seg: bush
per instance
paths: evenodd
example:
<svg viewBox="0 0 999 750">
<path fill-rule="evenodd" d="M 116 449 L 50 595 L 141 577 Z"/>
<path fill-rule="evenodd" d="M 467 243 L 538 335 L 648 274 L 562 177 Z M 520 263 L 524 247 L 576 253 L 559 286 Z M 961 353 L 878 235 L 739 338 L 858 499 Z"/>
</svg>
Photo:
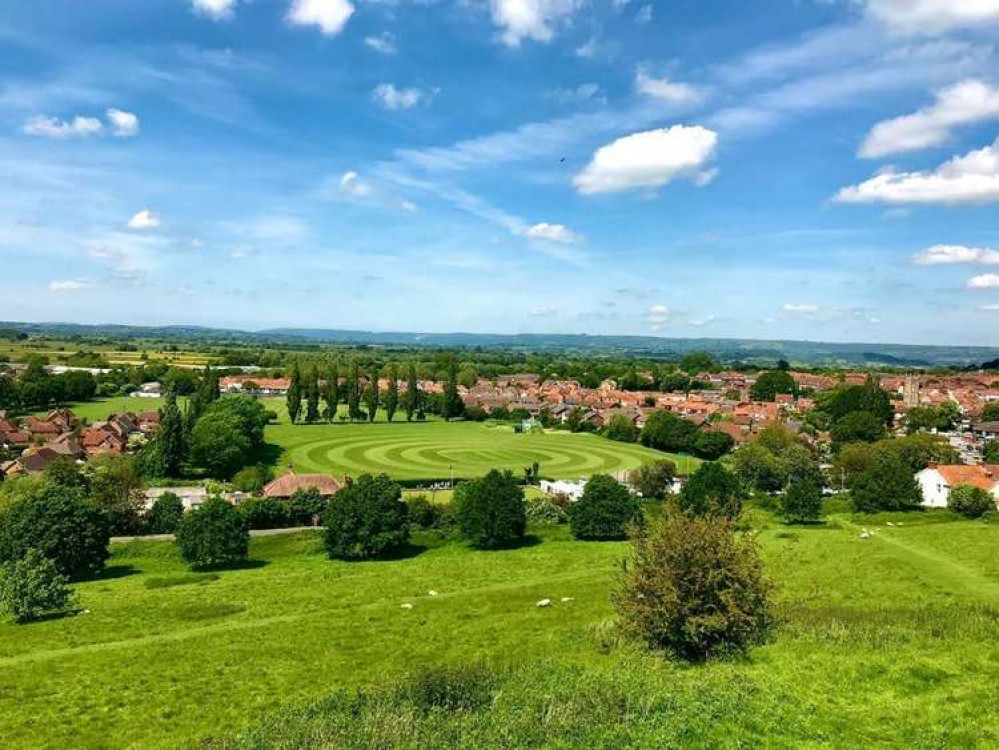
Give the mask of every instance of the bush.
<svg viewBox="0 0 999 750">
<path fill-rule="evenodd" d="M 724 468 L 721 464 L 714 462 L 706 462 L 699 467 L 684 485 L 678 497 L 678 506 L 684 513 L 696 515 L 722 515 L 732 519 L 736 518 L 741 510 L 741 503 L 739 482 L 736 476 Z"/>
<path fill-rule="evenodd" d="M 523 538 L 526 528 L 526 510 L 523 491 L 510 471 L 500 472 L 494 469 L 483 477 L 458 486 L 455 492 L 455 511 L 457 523 L 463 535 L 475 546 L 481 548 L 496 548 L 516 543 Z"/>
<path fill-rule="evenodd" d="M 649 647 L 692 661 L 701 661 L 717 656 L 740 652 L 767 639 L 774 627 L 772 585 L 764 575 L 762 563 L 752 537 L 734 534 L 729 519 L 717 516 L 695 516 L 676 514 L 657 526 L 649 536 L 632 535 L 633 556 L 623 571 L 620 588 L 614 595 L 620 626 L 627 635 L 643 642 Z"/>
<path fill-rule="evenodd" d="M 691 448 L 697 435 L 698 429 L 693 423 L 671 412 L 664 410 L 657 410 L 648 416 L 645 425 L 642 429 L 640 438 L 643 445 L 667 452 L 688 452 Z"/>
<path fill-rule="evenodd" d="M 625 414 L 618 413 L 612 415 L 604 429 L 604 436 L 609 439 L 620 442 L 634 443 L 638 440 L 640 433 L 640 429 L 636 426 L 631 418 Z"/>
<path fill-rule="evenodd" d="M 325 544 L 329 558 L 350 559 L 360 559 L 382 556 L 392 552 L 406 544 L 409 538 L 408 511 L 406 504 L 401 500 L 401 488 L 383 474 L 376 476 L 365 474 L 341 490 L 333 497 L 325 516 L 326 533 Z"/>
<path fill-rule="evenodd" d="M 791 522 L 805 523 L 818 521 L 822 516 L 823 498 L 820 486 L 806 479 L 792 482 L 781 499 L 781 512 L 785 519 Z"/>
<path fill-rule="evenodd" d="M 294 526 L 315 526 L 319 524 L 328 507 L 328 501 L 315 486 L 310 488 L 296 490 L 289 499 L 287 506 L 288 522 Z"/>
<path fill-rule="evenodd" d="M 492 701 L 500 681 L 495 669 L 482 665 L 474 664 L 466 665 L 424 667 L 402 683 L 398 689 L 398 695 L 422 712 L 430 712 L 436 709 L 448 712 L 475 710 L 489 705 Z"/>
<path fill-rule="evenodd" d="M 253 497 L 245 500 L 237 508 L 245 519 L 249 529 L 271 529 L 284 528 L 289 525 L 289 517 L 286 507 L 281 501 L 271 498 L 259 498 Z"/>
<path fill-rule="evenodd" d="M 645 499 L 663 499 L 670 491 L 677 467 L 673 461 L 667 460 L 661 460 L 653 463 L 644 465 L 630 472 L 629 477 L 629 482 L 640 494 Z"/>
<path fill-rule="evenodd" d="M 855 478 L 850 490 L 851 501 L 855 512 L 872 513 L 882 511 L 895 511 L 912 510 L 921 506 L 922 494 L 911 470 L 900 458 L 888 454 L 883 456 Z"/>
<path fill-rule="evenodd" d="M 952 510 L 970 519 L 979 518 L 987 512 L 996 510 L 996 500 L 989 492 L 983 489 L 969 485 L 957 485 L 950 491 L 947 508 Z"/>
<path fill-rule="evenodd" d="M 182 556 L 193 569 L 202 569 L 227 566 L 243 562 L 248 558 L 249 530 L 245 516 L 236 508 L 219 497 L 212 497 L 202 505 L 183 516 L 176 532 L 176 541 Z"/>
<path fill-rule="evenodd" d="M 260 491 L 273 477 L 273 473 L 270 467 L 263 465 L 244 467 L 233 476 L 232 484 L 237 491 L 251 493 Z"/>
<path fill-rule="evenodd" d="M 174 534 L 184 514 L 184 507 L 180 498 L 172 492 L 165 492 L 156 499 L 146 515 L 146 523 L 149 533 L 156 534 Z"/>
<path fill-rule="evenodd" d="M 427 496 L 423 494 L 412 496 L 408 501 L 409 513 L 409 519 L 412 524 L 421 528 L 427 529 L 434 528 L 438 523 L 440 519 L 440 512 L 438 507 L 428 500 Z"/>
<path fill-rule="evenodd" d="M 735 444 L 734 438 L 724 432 L 712 430 L 701 430 L 697 435 L 692 444 L 691 449 L 697 456 L 710 460 L 716 460 L 732 450 Z"/>
<path fill-rule="evenodd" d="M 644 520 L 639 502 L 631 494 L 627 488 L 608 475 L 598 474 L 593 476 L 587 481 L 581 499 L 572 506 L 569 515 L 572 534 L 578 539 L 589 540 L 619 540 L 627 537 L 627 529 L 630 524 L 642 524 Z"/>
<path fill-rule="evenodd" d="M 568 519 L 568 513 L 548 498 L 541 498 L 527 503 L 526 509 L 526 513 L 528 520 L 540 524 L 555 525 L 565 523 Z"/>
<path fill-rule="evenodd" d="M 95 573 L 102 570 L 109 555 L 108 546 L 110 535 L 107 515 L 83 496 L 82 490 L 43 483 L 26 497 L 12 504 L 0 514 L 0 562 L 12 562 L 24 558 L 30 549 L 35 549 L 54 563 L 60 573 L 72 579 Z"/>
<path fill-rule="evenodd" d="M 0 611 L 11 616 L 15 622 L 21 623 L 37 619 L 46 614 L 65 611 L 74 603 L 73 591 L 68 587 L 66 577 L 59 571 L 54 562 L 35 549 L 30 549 L 23 558 L 6 564 L 0 571 Z"/>
</svg>

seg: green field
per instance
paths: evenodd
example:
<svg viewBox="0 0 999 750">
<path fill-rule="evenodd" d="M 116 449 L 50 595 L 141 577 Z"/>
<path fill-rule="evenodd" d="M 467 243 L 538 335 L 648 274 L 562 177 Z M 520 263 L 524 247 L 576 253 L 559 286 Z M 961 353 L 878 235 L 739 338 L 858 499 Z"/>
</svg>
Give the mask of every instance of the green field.
<svg viewBox="0 0 999 750">
<path fill-rule="evenodd" d="M 156 411 L 162 406 L 163 398 L 134 398 L 126 396 L 100 399 L 88 402 L 82 402 L 73 404 L 69 407 L 78 418 L 85 419 L 90 423 L 106 420 L 110 415 L 126 412 L 138 413 Z M 46 414 L 49 410 L 43 410 L 35 413 L 41 415 Z"/>
<path fill-rule="evenodd" d="M 697 459 L 667 455 L 638 445 L 613 442 L 598 436 L 551 431 L 533 434 L 516 434 L 510 426 L 465 422 L 425 422 L 427 423 L 296 425 L 270 425 L 265 432 L 267 441 L 285 449 L 283 460 L 298 471 L 356 475 L 367 472 L 383 472 L 402 480 L 449 478 L 452 467 L 455 478 L 479 476 L 494 468 L 519 472 L 537 460 L 543 477 L 574 478 L 595 473 L 632 469 L 660 458 L 669 457 L 677 461 L 681 472 L 690 472 Z"/>
<path fill-rule="evenodd" d="M 564 528 L 539 530 L 537 543 L 507 551 L 475 552 L 458 542 L 431 544 L 406 560 L 355 563 L 328 562 L 312 533 L 253 539 L 255 566 L 206 577 L 189 575 L 169 542 L 137 542 L 116 546 L 106 575 L 78 586 L 85 615 L 20 626 L 0 624 L 0 736 L 7 747 L 174 747 L 241 732 L 282 707 L 304 705 L 343 686 L 390 684 L 421 665 L 483 661 L 498 665 L 537 665 L 512 683 L 506 703 L 524 694 L 531 709 L 513 719 L 553 741 L 576 736 L 586 747 L 994 747 L 999 741 L 999 717 L 993 709 L 999 676 L 999 556 L 999 527 L 982 522 L 922 523 L 937 517 L 926 513 L 901 528 L 879 525 L 869 541 L 845 523 L 790 529 L 755 515 L 769 571 L 778 581 L 783 620 L 777 640 L 742 659 L 694 667 L 672 664 L 604 641 L 612 611 L 609 596 L 625 544 L 571 542 Z M 256 737 L 255 747 L 272 747 L 296 728 L 282 717 Z M 497 746 L 508 726 L 496 724 L 479 746 Z M 604 734 L 574 735 L 577 715 Z M 322 723 L 324 712 L 310 711 L 300 721 Z M 542 596 L 554 600 L 550 610 L 534 606 Z M 476 734 L 456 738 L 471 748 Z M 317 734 L 297 745 L 315 747 Z M 380 732 L 393 729 L 382 716 Z"/>
</svg>

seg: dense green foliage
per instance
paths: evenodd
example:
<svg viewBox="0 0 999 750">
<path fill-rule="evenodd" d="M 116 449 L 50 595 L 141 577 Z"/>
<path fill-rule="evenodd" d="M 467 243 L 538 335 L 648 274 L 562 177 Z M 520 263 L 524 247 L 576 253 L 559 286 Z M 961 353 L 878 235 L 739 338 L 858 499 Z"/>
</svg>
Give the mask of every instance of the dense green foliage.
<svg viewBox="0 0 999 750">
<path fill-rule="evenodd" d="M 911 468 L 898 457 L 889 453 L 877 457 L 870 467 L 862 471 L 854 480 L 850 488 L 850 494 L 853 507 L 858 512 L 872 513 L 882 511 L 900 511 L 916 509 L 920 506 L 922 495 Z"/>
<path fill-rule="evenodd" d="M 789 373 L 782 370 L 773 370 L 760 373 L 750 391 L 751 399 L 758 401 L 775 401 L 778 394 L 797 394 L 797 385 Z"/>
<path fill-rule="evenodd" d="M 364 474 L 335 494 L 325 513 L 324 522 L 326 528 L 325 543 L 327 554 L 333 559 L 360 559 L 384 556 L 397 551 L 407 543 L 409 536 L 409 529 L 406 504 L 401 500 L 401 488 L 384 474 L 375 476 Z"/>
<path fill-rule="evenodd" d="M 719 516 L 701 517 L 677 514 L 656 525 L 649 534 L 633 534 L 632 555 L 622 575 L 621 585 L 614 598 L 622 630 L 651 648 L 694 661 L 741 652 L 751 646 L 765 642 L 774 629 L 775 615 L 772 599 L 773 585 L 765 575 L 756 544 L 749 536 L 733 533 L 729 521 Z"/>
<path fill-rule="evenodd" d="M 950 490 L 947 507 L 952 510 L 968 518 L 979 518 L 988 512 L 996 510 L 996 500 L 987 490 L 968 485 L 958 485 Z"/>
<path fill-rule="evenodd" d="M 718 462 L 705 462 L 687 481 L 682 487 L 677 499 L 678 508 L 686 514 L 695 515 L 718 515 L 733 519 L 737 517 L 741 510 L 741 491 L 737 477 Z"/>
<path fill-rule="evenodd" d="M 630 443 L 638 440 L 641 431 L 627 414 L 617 413 L 611 416 L 604 428 L 603 433 L 606 438 L 617 441 Z"/>
<path fill-rule="evenodd" d="M 149 533 L 156 534 L 171 534 L 175 532 L 184 514 L 184 508 L 183 503 L 177 495 L 171 492 L 166 492 L 156 498 L 146 515 L 146 526 Z"/>
<path fill-rule="evenodd" d="M 66 576 L 61 573 L 54 562 L 35 549 L 29 549 L 22 558 L 8 562 L 0 566 L 0 614 L 6 614 L 19 623 L 38 619 L 47 614 L 63 612 L 74 603 L 73 594 L 68 584 Z"/>
<path fill-rule="evenodd" d="M 511 472 L 501 472 L 494 469 L 482 477 L 460 485 L 455 490 L 455 511 L 457 523 L 463 535 L 476 547 L 488 549 L 512 545 L 523 539 L 526 528 L 526 510 L 523 490 Z"/>
<path fill-rule="evenodd" d="M 269 498 L 252 497 L 245 500 L 237 506 L 239 511 L 245 519 L 248 528 L 252 530 L 263 529 L 272 529 L 283 528 L 290 525 L 289 519 L 286 507 L 280 500 Z"/>
<path fill-rule="evenodd" d="M 835 445 L 841 445 L 858 442 L 873 443 L 885 437 L 886 431 L 884 424 L 874 413 L 865 411 L 857 411 L 848 413 L 834 424 L 831 430 L 831 436 Z"/>
<path fill-rule="evenodd" d="M 823 499 L 821 487 L 809 479 L 799 479 L 790 483 L 781 499 L 780 507 L 782 515 L 787 521 L 797 523 L 809 523 L 819 521 L 822 515 Z"/>
<path fill-rule="evenodd" d="M 631 471 L 628 476 L 629 483 L 646 499 L 663 499 L 670 491 L 673 480 L 676 476 L 677 470 L 675 462 L 667 459 L 647 464 Z"/>
<path fill-rule="evenodd" d="M 176 531 L 176 542 L 181 555 L 193 569 L 206 569 L 230 566 L 245 562 L 248 556 L 249 532 L 246 519 L 238 509 L 221 498 L 212 497 L 199 507 L 185 513 Z"/>
<path fill-rule="evenodd" d="M 581 499 L 571 506 L 569 514 L 570 527 L 574 538 L 585 540 L 619 540 L 626 539 L 630 525 L 642 525 L 644 521 L 640 504 L 627 488 L 607 474 L 595 474 L 587 480 Z"/>
<path fill-rule="evenodd" d="M 263 431 L 270 417 L 258 399 L 245 395 L 228 395 L 222 397 L 210 405 L 191 430 L 189 443 L 191 459 L 194 464 L 204 469 L 209 476 L 226 480 L 251 462 L 264 444 Z"/>
<path fill-rule="evenodd" d="M 697 428 L 694 424 L 671 412 L 664 410 L 657 410 L 649 415 L 642 430 L 641 437 L 642 444 L 665 452 L 685 452 L 690 450 L 697 433 Z"/>
</svg>

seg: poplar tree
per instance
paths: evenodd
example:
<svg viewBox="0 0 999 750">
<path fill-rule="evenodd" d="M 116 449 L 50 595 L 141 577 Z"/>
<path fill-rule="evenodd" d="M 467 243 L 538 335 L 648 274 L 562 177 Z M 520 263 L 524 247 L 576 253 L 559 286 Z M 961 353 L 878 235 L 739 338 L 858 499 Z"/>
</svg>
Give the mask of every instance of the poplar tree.
<svg viewBox="0 0 999 750">
<path fill-rule="evenodd" d="M 324 412 L 324 416 L 327 421 L 331 422 L 335 420 L 340 399 L 339 378 L 339 371 L 338 364 L 334 362 L 329 373 L 327 375 L 326 382 L 323 394 L 326 405 Z"/>
<path fill-rule="evenodd" d="M 399 403 L 398 376 L 397 368 L 395 364 L 391 364 L 387 369 L 388 386 L 384 398 L 384 407 L 388 422 L 392 422 Z"/>
<path fill-rule="evenodd" d="M 184 427 L 182 417 L 176 402 L 176 395 L 171 387 L 165 394 L 165 403 L 160 412 L 160 422 L 157 436 L 160 446 L 162 465 L 165 476 L 170 477 L 179 477 L 184 453 Z"/>
<path fill-rule="evenodd" d="M 417 369 L 415 361 L 409 361 L 407 368 L 407 388 L 403 398 L 403 408 L 406 415 L 407 422 L 411 422 L 414 414 L 420 407 L 420 395 L 417 374 Z"/>
<path fill-rule="evenodd" d="M 376 367 L 372 371 L 369 377 L 370 382 L 365 390 L 364 397 L 365 405 L 367 409 L 369 421 L 373 422 L 375 419 L 380 400 L 378 377 L 378 371 Z"/>
<path fill-rule="evenodd" d="M 358 366 L 356 361 L 352 361 L 350 365 L 347 383 L 347 401 L 349 418 L 353 421 L 359 419 L 360 415 L 360 400 L 361 398 Z"/>
<path fill-rule="evenodd" d="M 301 411 L 302 401 L 302 393 L 301 374 L 297 360 L 292 365 L 291 380 L 286 396 L 287 409 L 292 423 L 296 422 Z"/>
<path fill-rule="evenodd" d="M 311 423 L 316 421 L 320 418 L 319 405 L 320 397 L 318 377 L 318 367 L 314 366 L 308 371 L 305 388 L 306 402 L 306 414 L 305 421 Z"/>
<path fill-rule="evenodd" d="M 448 366 L 448 371 L 444 389 L 444 399 L 443 408 L 445 420 L 448 421 L 461 415 L 464 411 L 464 405 L 458 392 L 458 366 L 456 360 L 451 359 Z"/>
</svg>

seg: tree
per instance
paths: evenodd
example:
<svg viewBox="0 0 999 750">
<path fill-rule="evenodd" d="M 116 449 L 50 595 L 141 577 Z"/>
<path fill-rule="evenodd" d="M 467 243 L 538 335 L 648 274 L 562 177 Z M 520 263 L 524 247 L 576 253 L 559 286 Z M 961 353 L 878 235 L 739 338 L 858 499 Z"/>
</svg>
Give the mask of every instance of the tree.
<svg viewBox="0 0 999 750">
<path fill-rule="evenodd" d="M 835 423 L 851 412 L 863 411 L 872 413 L 886 426 L 892 425 L 894 417 L 894 409 L 889 394 L 881 388 L 873 378 L 868 378 L 867 383 L 860 385 L 840 386 L 820 395 L 818 409 L 828 414 L 831 422 Z"/>
<path fill-rule="evenodd" d="M 387 388 L 384 399 L 384 407 L 386 414 L 387 421 L 391 423 L 398 408 L 399 402 L 398 377 L 397 366 L 393 363 L 388 366 L 386 375 L 388 382 Z"/>
<path fill-rule="evenodd" d="M 673 461 L 664 459 L 647 464 L 631 471 L 628 478 L 629 482 L 644 499 L 663 499 L 670 493 L 673 481 L 676 475 L 677 467 Z"/>
<path fill-rule="evenodd" d="M 204 415 L 195 425 L 190 435 L 189 446 L 192 463 L 204 469 L 212 478 L 229 479 L 238 470 L 252 461 L 255 455 L 264 446 L 263 431 L 270 418 L 260 401 L 245 395 L 229 395 L 220 399 L 208 409 Z"/>
<path fill-rule="evenodd" d="M 29 550 L 35 549 L 55 564 L 60 573 L 74 579 L 101 571 L 109 555 L 108 547 L 110 532 L 106 514 L 86 498 L 83 489 L 56 485 L 50 482 L 43 482 L 25 497 L 0 512 L 0 562 L 9 562 L 23 558 Z"/>
<path fill-rule="evenodd" d="M 242 502 L 238 507 L 239 512 L 243 515 L 249 529 L 253 530 L 262 529 L 274 529 L 287 527 L 289 523 L 287 509 L 281 501 L 271 498 L 252 497 Z"/>
<path fill-rule="evenodd" d="M 164 405 L 160 411 L 160 423 L 155 439 L 159 443 L 160 458 L 164 476 L 174 478 L 180 476 L 185 452 L 185 433 L 182 416 L 176 402 L 176 395 L 172 389 L 167 389 Z"/>
<path fill-rule="evenodd" d="M 326 405 L 324 411 L 324 416 L 327 421 L 333 422 L 337 414 L 338 405 L 340 401 L 339 372 L 339 368 L 338 363 L 334 362 L 327 376 L 325 386 L 323 390 L 323 397 Z"/>
<path fill-rule="evenodd" d="M 401 498 L 401 488 L 384 474 L 376 476 L 365 474 L 336 493 L 326 512 L 324 519 L 326 528 L 325 545 L 328 556 L 332 559 L 360 559 L 384 556 L 404 546 L 409 539 L 409 530 L 406 505 Z"/>
<path fill-rule="evenodd" d="M 983 459 L 986 463 L 993 464 L 999 464 L 999 440 L 993 440 L 984 447 L 983 452 Z"/>
<path fill-rule="evenodd" d="M 627 538 L 629 525 L 642 525 L 644 521 L 640 504 L 631 494 L 626 487 L 607 474 L 598 474 L 591 477 L 586 483 L 581 499 L 570 508 L 569 517 L 571 530 L 574 537 L 583 540 L 615 540 Z"/>
<path fill-rule="evenodd" d="M 320 394 L 318 368 L 313 366 L 306 373 L 306 381 L 304 389 L 306 404 L 306 411 L 305 422 L 312 423 L 318 421 L 320 417 L 319 405 L 320 399 Z"/>
<path fill-rule="evenodd" d="M 742 446 L 733 454 L 732 461 L 733 471 L 747 490 L 761 492 L 775 492 L 781 489 L 784 484 L 782 474 L 782 469 L 779 459 L 762 445 L 759 441 L 755 440 Z"/>
<path fill-rule="evenodd" d="M 734 439 L 727 433 L 715 430 L 706 429 L 698 431 L 690 449 L 698 456 L 710 460 L 717 460 L 730 451 L 735 445 Z"/>
<path fill-rule="evenodd" d="M 969 485 L 957 485 L 950 490 L 947 507 L 952 510 L 970 519 L 979 518 L 988 512 L 996 510 L 996 500 L 988 491 L 981 488 Z"/>
<path fill-rule="evenodd" d="M 751 398 L 756 401 L 763 401 L 774 402 L 778 394 L 797 394 L 797 384 L 787 371 L 781 370 L 771 370 L 760 374 L 750 390 Z"/>
<path fill-rule="evenodd" d="M 328 502 L 315 487 L 296 490 L 289 499 L 287 506 L 287 512 L 290 524 L 297 526 L 314 526 L 319 524 L 328 506 Z"/>
<path fill-rule="evenodd" d="M 718 462 L 704 462 L 689 478 L 680 491 L 678 498 L 678 507 L 682 512 L 693 515 L 722 515 L 732 519 L 736 518 L 742 510 L 738 479 Z"/>
<path fill-rule="evenodd" d="M 407 387 L 403 397 L 402 405 L 405 413 L 407 422 L 412 421 L 413 415 L 422 408 L 415 361 L 410 360 L 407 365 Z"/>
<path fill-rule="evenodd" d="M 689 661 L 702 661 L 717 656 L 743 652 L 753 645 L 765 642 L 774 630 L 776 619 L 772 600 L 773 586 L 764 574 L 762 561 L 752 536 L 733 534 L 729 520 L 717 517 L 695 517 L 679 514 L 667 519 L 647 535 L 632 534 L 632 555 L 622 574 L 620 585 L 613 598 L 623 633 L 651 647 Z"/>
<path fill-rule="evenodd" d="M 705 352 L 691 352 L 682 356 L 679 368 L 690 375 L 696 375 L 702 372 L 708 372 L 717 369 L 717 364 L 709 354 Z"/>
<path fill-rule="evenodd" d="M 797 523 L 810 523 L 820 520 L 822 513 L 822 491 L 819 485 L 808 479 L 791 481 L 781 500 L 781 508 L 782 514 L 787 521 Z"/>
<path fill-rule="evenodd" d="M 523 539 L 526 528 L 526 510 L 523 491 L 510 471 L 503 472 L 493 469 L 483 477 L 460 485 L 456 488 L 454 500 L 458 525 L 462 533 L 476 548 L 498 548 L 516 543 Z"/>
<path fill-rule="evenodd" d="M 74 596 L 66 577 L 60 572 L 55 563 L 36 549 L 29 549 L 23 557 L 7 563 L 0 568 L 0 611 L 11 616 L 15 622 L 22 623 L 38 619 L 47 614 L 65 611 L 74 604 Z"/>
<path fill-rule="evenodd" d="M 145 501 L 142 491 L 143 483 L 137 459 L 131 455 L 102 454 L 92 458 L 87 466 L 91 499 L 107 514 L 110 526 L 110 530 L 113 535 L 134 535 L 142 532 L 142 517 Z"/>
<path fill-rule="evenodd" d="M 355 421 L 361 418 L 362 414 L 360 407 L 361 395 L 360 377 L 358 365 L 356 360 L 352 360 L 349 368 L 349 372 L 346 386 L 347 388 L 347 396 L 348 416 L 351 421 Z"/>
<path fill-rule="evenodd" d="M 188 429 L 192 429 L 194 424 L 220 395 L 218 376 L 213 372 L 210 366 L 206 365 L 201 379 L 195 391 L 188 400 L 186 419 Z"/>
<path fill-rule="evenodd" d="M 286 393 L 286 403 L 287 409 L 290 419 L 293 424 L 297 421 L 301 410 L 303 393 L 301 371 L 298 363 L 296 360 L 292 365 L 289 387 Z"/>
<path fill-rule="evenodd" d="M 184 508 L 183 503 L 177 495 L 171 492 L 165 492 L 156 498 L 146 515 L 146 524 L 149 532 L 153 534 L 174 534 L 184 514 Z"/>
<path fill-rule="evenodd" d="M 458 390 L 458 365 L 456 360 L 452 358 L 448 364 L 447 376 L 444 387 L 443 415 L 446 421 L 462 416 L 464 409 L 464 404 L 461 399 Z"/>
<path fill-rule="evenodd" d="M 697 427 L 691 422 L 669 411 L 663 410 L 657 410 L 648 416 L 641 433 L 641 441 L 643 445 L 667 452 L 690 452 L 697 433 Z"/>
<path fill-rule="evenodd" d="M 183 515 L 176 531 L 176 542 L 182 556 L 193 569 L 206 569 L 236 565 L 245 561 L 248 557 L 249 531 L 246 519 L 235 507 L 218 496 L 209 498 L 203 505 Z"/>
<path fill-rule="evenodd" d="M 889 454 L 880 457 L 855 478 L 850 490 L 851 501 L 855 512 L 872 513 L 882 511 L 899 511 L 912 510 L 919 507 L 922 499 L 921 491 L 909 467 L 899 457 Z"/>
<path fill-rule="evenodd" d="M 273 473 L 271 468 L 265 464 L 252 465 L 239 470 L 233 477 L 232 482 L 234 488 L 238 491 L 251 493 L 260 491 L 270 482 L 273 477 Z"/>
<path fill-rule="evenodd" d="M 380 401 L 379 381 L 377 368 L 372 370 L 369 380 L 364 392 L 364 402 L 370 421 L 375 421 L 376 416 Z"/>
<path fill-rule="evenodd" d="M 870 443 L 879 440 L 885 436 L 884 424 L 874 413 L 865 411 L 855 411 L 845 415 L 834 424 L 831 431 L 831 436 L 834 444 L 839 445 L 857 442 L 865 442 Z"/>
<path fill-rule="evenodd" d="M 985 406 L 981 414 L 980 421 L 987 422 L 999 421 L 999 402 L 992 402 Z"/>
<path fill-rule="evenodd" d="M 640 434 L 640 430 L 628 415 L 621 413 L 615 413 L 610 418 L 604 429 L 604 436 L 609 439 L 614 441 L 631 443 L 636 442 Z"/>
</svg>

